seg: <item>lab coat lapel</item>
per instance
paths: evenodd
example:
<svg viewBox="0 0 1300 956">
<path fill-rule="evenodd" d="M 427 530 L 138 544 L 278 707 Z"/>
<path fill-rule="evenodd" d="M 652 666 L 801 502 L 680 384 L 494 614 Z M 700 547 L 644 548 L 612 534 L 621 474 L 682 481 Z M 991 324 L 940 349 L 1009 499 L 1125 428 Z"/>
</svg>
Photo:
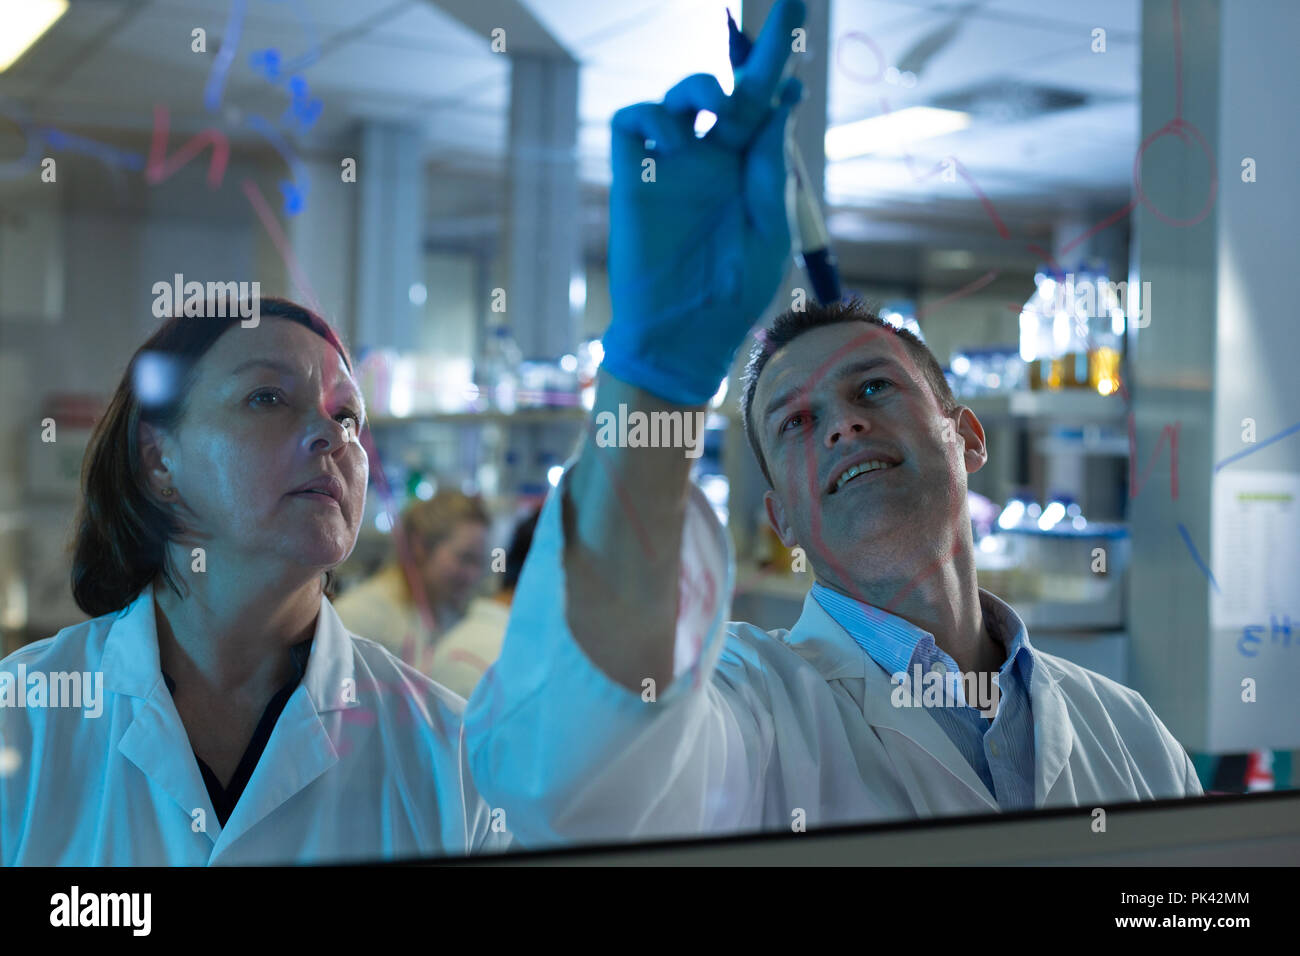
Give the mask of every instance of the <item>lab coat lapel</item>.
<svg viewBox="0 0 1300 956">
<path fill-rule="evenodd" d="M 893 684 L 891 678 L 854 640 L 841 625 L 827 613 L 810 590 L 806 597 L 802 614 L 785 641 L 818 670 L 826 680 L 860 678 L 865 681 L 861 705 L 864 718 L 890 754 L 918 814 L 924 815 L 939 809 L 952 810 L 953 800 L 936 800 L 936 785 L 932 772 L 936 763 L 967 789 L 973 811 L 982 805 L 996 811 L 996 801 L 955 745 L 931 715 L 922 707 L 895 707 L 892 702 Z"/>
<path fill-rule="evenodd" d="M 1040 808 L 1049 805 L 1048 801 L 1054 790 L 1072 786 L 1072 776 L 1068 771 L 1063 774 L 1073 747 L 1074 733 L 1058 677 L 1051 672 L 1049 664 L 1040 653 L 1036 658 L 1030 682 L 1030 696 L 1034 727 L 1035 753 L 1035 806 Z M 1069 802 L 1073 802 L 1072 792 Z"/>
<path fill-rule="evenodd" d="M 351 638 L 330 603 L 323 597 L 310 656 L 304 676 L 280 715 L 257 766 L 218 840 L 217 853 L 225 851 L 231 844 L 340 761 L 340 756 L 321 714 L 358 707 Z"/>
<path fill-rule="evenodd" d="M 219 827 L 187 735 L 161 673 L 152 585 L 147 586 L 133 602 L 121 611 L 107 638 L 102 664 L 106 692 L 130 698 L 134 717 L 119 739 L 118 750 L 193 819 L 195 809 L 205 814 L 204 832 L 211 836 Z"/>
</svg>

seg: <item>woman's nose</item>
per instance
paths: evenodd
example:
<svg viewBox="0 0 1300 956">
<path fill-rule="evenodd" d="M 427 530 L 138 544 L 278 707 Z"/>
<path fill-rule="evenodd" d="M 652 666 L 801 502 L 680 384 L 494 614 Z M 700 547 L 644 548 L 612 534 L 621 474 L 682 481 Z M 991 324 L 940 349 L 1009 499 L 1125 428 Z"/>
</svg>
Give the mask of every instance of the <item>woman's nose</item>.
<svg viewBox="0 0 1300 956">
<path fill-rule="evenodd" d="M 359 440 L 350 425 L 332 418 L 319 417 L 313 425 L 308 436 L 308 442 L 310 450 L 316 452 L 331 452 Z"/>
</svg>

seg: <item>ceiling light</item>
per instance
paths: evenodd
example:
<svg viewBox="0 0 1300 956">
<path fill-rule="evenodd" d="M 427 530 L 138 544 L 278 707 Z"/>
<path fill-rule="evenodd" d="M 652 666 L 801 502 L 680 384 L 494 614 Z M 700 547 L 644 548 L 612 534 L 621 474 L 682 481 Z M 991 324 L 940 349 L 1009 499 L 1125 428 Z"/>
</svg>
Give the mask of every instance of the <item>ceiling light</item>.
<svg viewBox="0 0 1300 956">
<path fill-rule="evenodd" d="M 830 128 L 825 135 L 825 150 L 827 161 L 833 162 L 884 151 L 894 151 L 910 143 L 947 134 L 967 128 L 971 122 L 969 114 L 959 111 L 917 106 Z"/>
<path fill-rule="evenodd" d="M 4 22 L 4 29 L 0 31 L 0 72 L 6 70 L 28 50 L 68 9 L 68 0 L 0 0 L 0 22 Z"/>
</svg>

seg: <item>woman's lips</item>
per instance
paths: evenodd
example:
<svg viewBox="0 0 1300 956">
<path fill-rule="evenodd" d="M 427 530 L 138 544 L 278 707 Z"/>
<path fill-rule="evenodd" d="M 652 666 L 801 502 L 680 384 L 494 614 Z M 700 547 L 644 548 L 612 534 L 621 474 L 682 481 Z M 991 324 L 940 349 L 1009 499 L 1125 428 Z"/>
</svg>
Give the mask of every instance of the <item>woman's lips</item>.
<svg viewBox="0 0 1300 956">
<path fill-rule="evenodd" d="M 314 491 L 296 492 L 290 496 L 294 497 L 311 500 L 318 505 L 332 507 L 341 512 L 341 507 L 339 502 L 334 498 L 326 493 Z"/>
</svg>

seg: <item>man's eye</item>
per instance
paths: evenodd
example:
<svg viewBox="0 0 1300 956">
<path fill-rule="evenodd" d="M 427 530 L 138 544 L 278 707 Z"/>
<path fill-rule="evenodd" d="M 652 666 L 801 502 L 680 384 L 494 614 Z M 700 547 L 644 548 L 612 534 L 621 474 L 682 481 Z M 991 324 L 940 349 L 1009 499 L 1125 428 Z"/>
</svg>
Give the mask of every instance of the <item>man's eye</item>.
<svg viewBox="0 0 1300 956">
<path fill-rule="evenodd" d="M 779 430 L 780 433 L 784 433 L 791 424 L 798 421 L 803 417 L 801 413 L 793 415 L 784 422 L 782 424 Z"/>
<path fill-rule="evenodd" d="M 249 401 L 261 405 L 268 406 L 281 403 L 277 401 L 283 399 L 283 394 L 277 389 L 262 389 L 251 395 Z M 259 401 L 264 398 L 277 400 L 276 402 L 266 401 Z"/>
<path fill-rule="evenodd" d="M 887 380 L 881 379 L 876 379 L 865 382 L 861 390 L 859 391 L 864 392 L 872 386 L 878 385 L 892 387 L 892 383 Z"/>
</svg>

